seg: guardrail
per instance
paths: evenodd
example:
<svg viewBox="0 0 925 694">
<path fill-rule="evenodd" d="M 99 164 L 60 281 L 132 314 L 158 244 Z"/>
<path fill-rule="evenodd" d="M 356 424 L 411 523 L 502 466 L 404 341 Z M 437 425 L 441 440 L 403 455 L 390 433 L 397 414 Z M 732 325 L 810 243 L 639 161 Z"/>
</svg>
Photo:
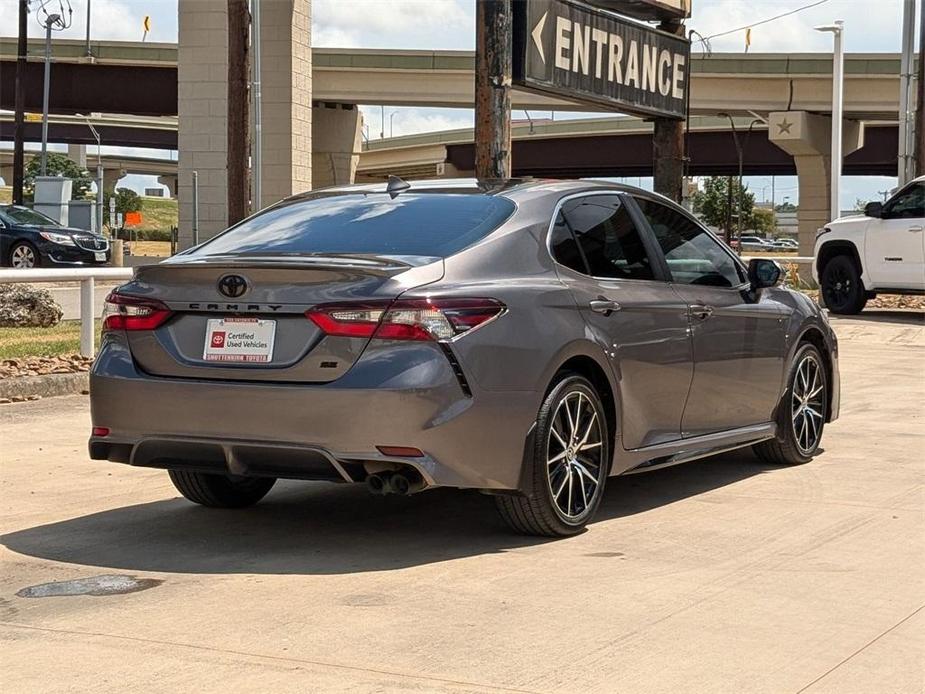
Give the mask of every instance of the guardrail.
<svg viewBox="0 0 925 694">
<path fill-rule="evenodd" d="M 80 355 L 92 357 L 95 353 L 95 332 L 94 327 L 95 313 L 94 302 L 95 280 L 130 280 L 135 272 L 132 268 L 96 268 L 90 269 L 76 268 L 40 269 L 0 269 L 0 283 L 76 282 L 80 282 Z"/>
</svg>

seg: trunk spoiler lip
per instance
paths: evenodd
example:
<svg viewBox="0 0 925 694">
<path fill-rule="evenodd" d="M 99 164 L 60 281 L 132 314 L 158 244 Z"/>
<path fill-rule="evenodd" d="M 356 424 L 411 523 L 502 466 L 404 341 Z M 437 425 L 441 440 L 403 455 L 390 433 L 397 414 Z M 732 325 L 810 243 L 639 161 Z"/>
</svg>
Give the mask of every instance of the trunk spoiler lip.
<svg viewBox="0 0 925 694">
<path fill-rule="evenodd" d="M 212 256 L 177 256 L 157 264 L 160 267 L 176 267 L 180 268 L 201 267 L 241 269 L 247 267 L 274 268 L 334 268 L 343 269 L 352 268 L 386 272 L 398 270 L 405 270 L 443 260 L 436 256 L 410 256 L 366 254 L 269 255 Z"/>
</svg>

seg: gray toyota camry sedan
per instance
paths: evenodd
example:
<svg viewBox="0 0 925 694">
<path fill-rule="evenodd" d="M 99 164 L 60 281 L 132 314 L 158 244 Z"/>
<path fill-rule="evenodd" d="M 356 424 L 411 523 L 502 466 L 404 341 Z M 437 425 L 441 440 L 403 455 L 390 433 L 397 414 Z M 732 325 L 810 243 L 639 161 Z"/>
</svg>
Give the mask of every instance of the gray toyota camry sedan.
<svg viewBox="0 0 925 694">
<path fill-rule="evenodd" d="M 824 426 L 839 414 L 837 341 L 823 313 L 808 297 L 781 287 L 782 270 L 770 260 L 752 260 L 747 266 L 684 209 L 650 192 L 601 182 L 512 180 L 496 185 L 472 181 L 412 182 L 391 179 L 389 183 L 332 188 L 288 198 L 204 243 L 157 265 L 144 267 L 107 298 L 102 345 L 91 374 L 92 432 L 88 449 L 93 458 L 165 470 L 185 498 L 208 507 L 237 508 L 257 503 L 279 478 L 365 484 L 376 494 L 409 494 L 438 487 L 478 489 L 492 496 L 502 517 L 518 532 L 554 536 L 576 534 L 595 514 L 609 476 L 641 472 L 749 445 L 768 464 L 804 464 L 818 451 Z"/>
</svg>

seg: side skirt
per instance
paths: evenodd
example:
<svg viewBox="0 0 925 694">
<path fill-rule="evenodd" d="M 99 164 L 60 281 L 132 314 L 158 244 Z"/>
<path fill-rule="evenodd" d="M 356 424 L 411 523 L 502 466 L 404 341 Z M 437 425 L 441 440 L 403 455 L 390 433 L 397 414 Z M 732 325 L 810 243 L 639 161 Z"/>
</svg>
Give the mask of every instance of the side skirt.
<svg viewBox="0 0 925 694">
<path fill-rule="evenodd" d="M 687 462 L 752 445 L 776 437 L 776 424 L 772 422 L 744 427 L 636 449 L 625 450 L 616 458 L 610 475 L 632 474 L 658 469 Z"/>
</svg>

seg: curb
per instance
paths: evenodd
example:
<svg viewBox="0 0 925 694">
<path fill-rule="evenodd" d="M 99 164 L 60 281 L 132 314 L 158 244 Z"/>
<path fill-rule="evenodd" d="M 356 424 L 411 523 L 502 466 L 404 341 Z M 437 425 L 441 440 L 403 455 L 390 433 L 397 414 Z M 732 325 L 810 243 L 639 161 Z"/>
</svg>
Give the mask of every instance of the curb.
<svg viewBox="0 0 925 694">
<path fill-rule="evenodd" d="M 26 376 L 0 379 L 0 401 L 7 400 L 33 399 L 89 392 L 89 372 L 79 372 L 78 373 L 52 374 L 37 376 Z"/>
</svg>

